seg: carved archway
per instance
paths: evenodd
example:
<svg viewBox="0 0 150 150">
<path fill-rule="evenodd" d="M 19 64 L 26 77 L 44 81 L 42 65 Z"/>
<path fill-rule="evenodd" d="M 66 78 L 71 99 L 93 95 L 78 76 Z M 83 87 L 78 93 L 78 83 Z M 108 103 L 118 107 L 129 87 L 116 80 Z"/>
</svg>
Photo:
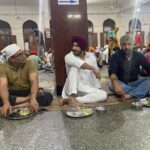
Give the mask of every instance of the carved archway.
<svg viewBox="0 0 150 150">
<path fill-rule="evenodd" d="M 31 20 L 29 20 L 23 23 L 23 34 L 25 46 L 24 48 L 27 50 L 29 49 L 29 50 L 33 49 L 37 49 L 37 43 L 35 33 L 33 29 L 36 29 L 34 28 L 38 29 L 38 27 L 37 23 Z M 28 49 L 26 45 L 26 44 L 28 43 Z"/>
<path fill-rule="evenodd" d="M 129 23 L 129 32 L 131 33 L 141 31 L 141 23 L 139 19 L 133 18 L 135 19 L 130 20 Z"/>
<path fill-rule="evenodd" d="M 0 20 L 0 35 L 11 35 L 11 28 L 8 22 L 6 22 L 2 20 Z"/>
<path fill-rule="evenodd" d="M 115 21 L 109 18 L 107 19 L 103 22 L 103 32 L 108 32 L 111 28 L 113 26 L 116 24 Z"/>
<path fill-rule="evenodd" d="M 16 36 L 14 35 L 13 37 L 11 34 L 11 27 L 9 23 L 5 21 L 1 20 L 0 21 L 0 50 L 1 50 L 6 46 L 12 43 L 16 43 Z"/>
</svg>

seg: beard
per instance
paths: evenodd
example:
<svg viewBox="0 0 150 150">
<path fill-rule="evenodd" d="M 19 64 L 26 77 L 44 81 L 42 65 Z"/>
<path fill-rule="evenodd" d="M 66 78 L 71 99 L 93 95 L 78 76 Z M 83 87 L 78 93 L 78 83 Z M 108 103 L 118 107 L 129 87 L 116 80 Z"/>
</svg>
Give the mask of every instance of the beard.
<svg viewBox="0 0 150 150">
<path fill-rule="evenodd" d="M 21 59 L 23 60 L 16 60 L 14 61 L 10 60 L 8 61 L 9 63 L 10 64 L 16 68 L 23 67 L 25 65 L 26 61 L 26 59 Z"/>
<path fill-rule="evenodd" d="M 72 50 L 73 54 L 76 56 L 80 56 L 82 52 L 83 51 L 78 52 L 74 50 Z"/>
<path fill-rule="evenodd" d="M 131 49 L 123 49 L 124 52 L 126 56 L 130 56 L 131 54 Z"/>
</svg>

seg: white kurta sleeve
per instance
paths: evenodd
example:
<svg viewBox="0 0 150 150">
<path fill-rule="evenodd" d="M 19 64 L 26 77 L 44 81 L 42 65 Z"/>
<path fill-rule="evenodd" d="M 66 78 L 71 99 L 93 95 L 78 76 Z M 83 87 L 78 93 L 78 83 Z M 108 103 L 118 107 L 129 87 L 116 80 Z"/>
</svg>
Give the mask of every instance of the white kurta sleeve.
<svg viewBox="0 0 150 150">
<path fill-rule="evenodd" d="M 91 81 L 93 82 L 91 82 L 95 88 L 101 88 L 101 85 L 99 79 L 96 79 L 96 78 L 93 72 L 92 73 L 91 71 L 92 75 Z M 91 64 L 93 66 L 98 69 L 96 58 L 94 54 L 90 54 Z"/>
<path fill-rule="evenodd" d="M 71 52 L 65 56 L 65 61 L 66 65 L 73 66 L 79 68 L 86 62 L 84 61 L 78 57 L 77 57 Z"/>
</svg>

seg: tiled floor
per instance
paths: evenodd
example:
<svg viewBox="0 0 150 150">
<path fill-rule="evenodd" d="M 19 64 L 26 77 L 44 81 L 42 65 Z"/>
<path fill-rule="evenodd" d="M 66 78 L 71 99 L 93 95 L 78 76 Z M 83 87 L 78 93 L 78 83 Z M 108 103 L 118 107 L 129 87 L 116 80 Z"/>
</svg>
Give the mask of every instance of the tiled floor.
<svg viewBox="0 0 150 150">
<path fill-rule="evenodd" d="M 106 106 L 107 112 L 103 114 L 96 112 L 91 116 L 86 118 L 75 119 L 67 117 L 63 111 L 51 111 L 39 114 L 31 118 L 25 120 L 15 121 L 7 120 L 0 117 L 0 150 L 149 150 L 150 144 L 150 129 L 149 131 L 150 117 L 149 119 L 150 112 L 149 108 L 146 108 L 142 111 L 135 111 L 131 108 L 130 104 L 125 104 L 121 105 Z"/>
<path fill-rule="evenodd" d="M 52 91 L 54 91 L 56 83 L 55 82 L 55 73 L 51 73 L 48 71 L 41 70 L 40 72 L 39 70 L 39 86 L 44 88 L 49 89 Z"/>
<path fill-rule="evenodd" d="M 150 121 L 150 108 L 144 108 L 143 111 L 137 111 L 133 109 L 130 102 L 128 103 L 123 103 L 106 106 L 106 113 L 101 113 L 94 111 L 93 115 L 89 117 L 76 119 L 74 118 L 70 118 L 65 115 L 65 111 L 54 111 L 42 112 L 31 118 L 23 120 L 17 121 L 8 120 L 4 118 L 0 118 L 0 150 L 149 150 L 150 144 L 150 127 L 149 129 Z M 54 81 L 55 75 L 45 72 L 40 71 L 40 85 L 52 90 L 54 89 L 55 82 Z"/>
</svg>

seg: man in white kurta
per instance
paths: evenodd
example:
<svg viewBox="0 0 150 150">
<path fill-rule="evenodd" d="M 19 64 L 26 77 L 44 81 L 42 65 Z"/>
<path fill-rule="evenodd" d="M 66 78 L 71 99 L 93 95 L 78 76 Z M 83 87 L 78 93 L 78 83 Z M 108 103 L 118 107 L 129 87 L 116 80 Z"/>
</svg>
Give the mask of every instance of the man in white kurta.
<svg viewBox="0 0 150 150">
<path fill-rule="evenodd" d="M 101 88 L 99 78 L 100 80 L 100 73 L 98 69 L 96 59 L 93 53 L 88 52 L 87 53 L 85 49 L 86 47 L 86 41 L 81 37 L 75 37 L 72 42 L 73 46 L 72 51 L 65 56 L 65 60 L 67 77 L 65 84 L 63 89 L 62 96 L 64 99 L 67 99 L 72 101 L 73 100 L 80 103 L 89 103 L 94 102 L 105 101 L 107 98 L 107 93 L 103 90 L 99 88 Z M 78 105 L 76 102 L 76 106 Z"/>
</svg>

